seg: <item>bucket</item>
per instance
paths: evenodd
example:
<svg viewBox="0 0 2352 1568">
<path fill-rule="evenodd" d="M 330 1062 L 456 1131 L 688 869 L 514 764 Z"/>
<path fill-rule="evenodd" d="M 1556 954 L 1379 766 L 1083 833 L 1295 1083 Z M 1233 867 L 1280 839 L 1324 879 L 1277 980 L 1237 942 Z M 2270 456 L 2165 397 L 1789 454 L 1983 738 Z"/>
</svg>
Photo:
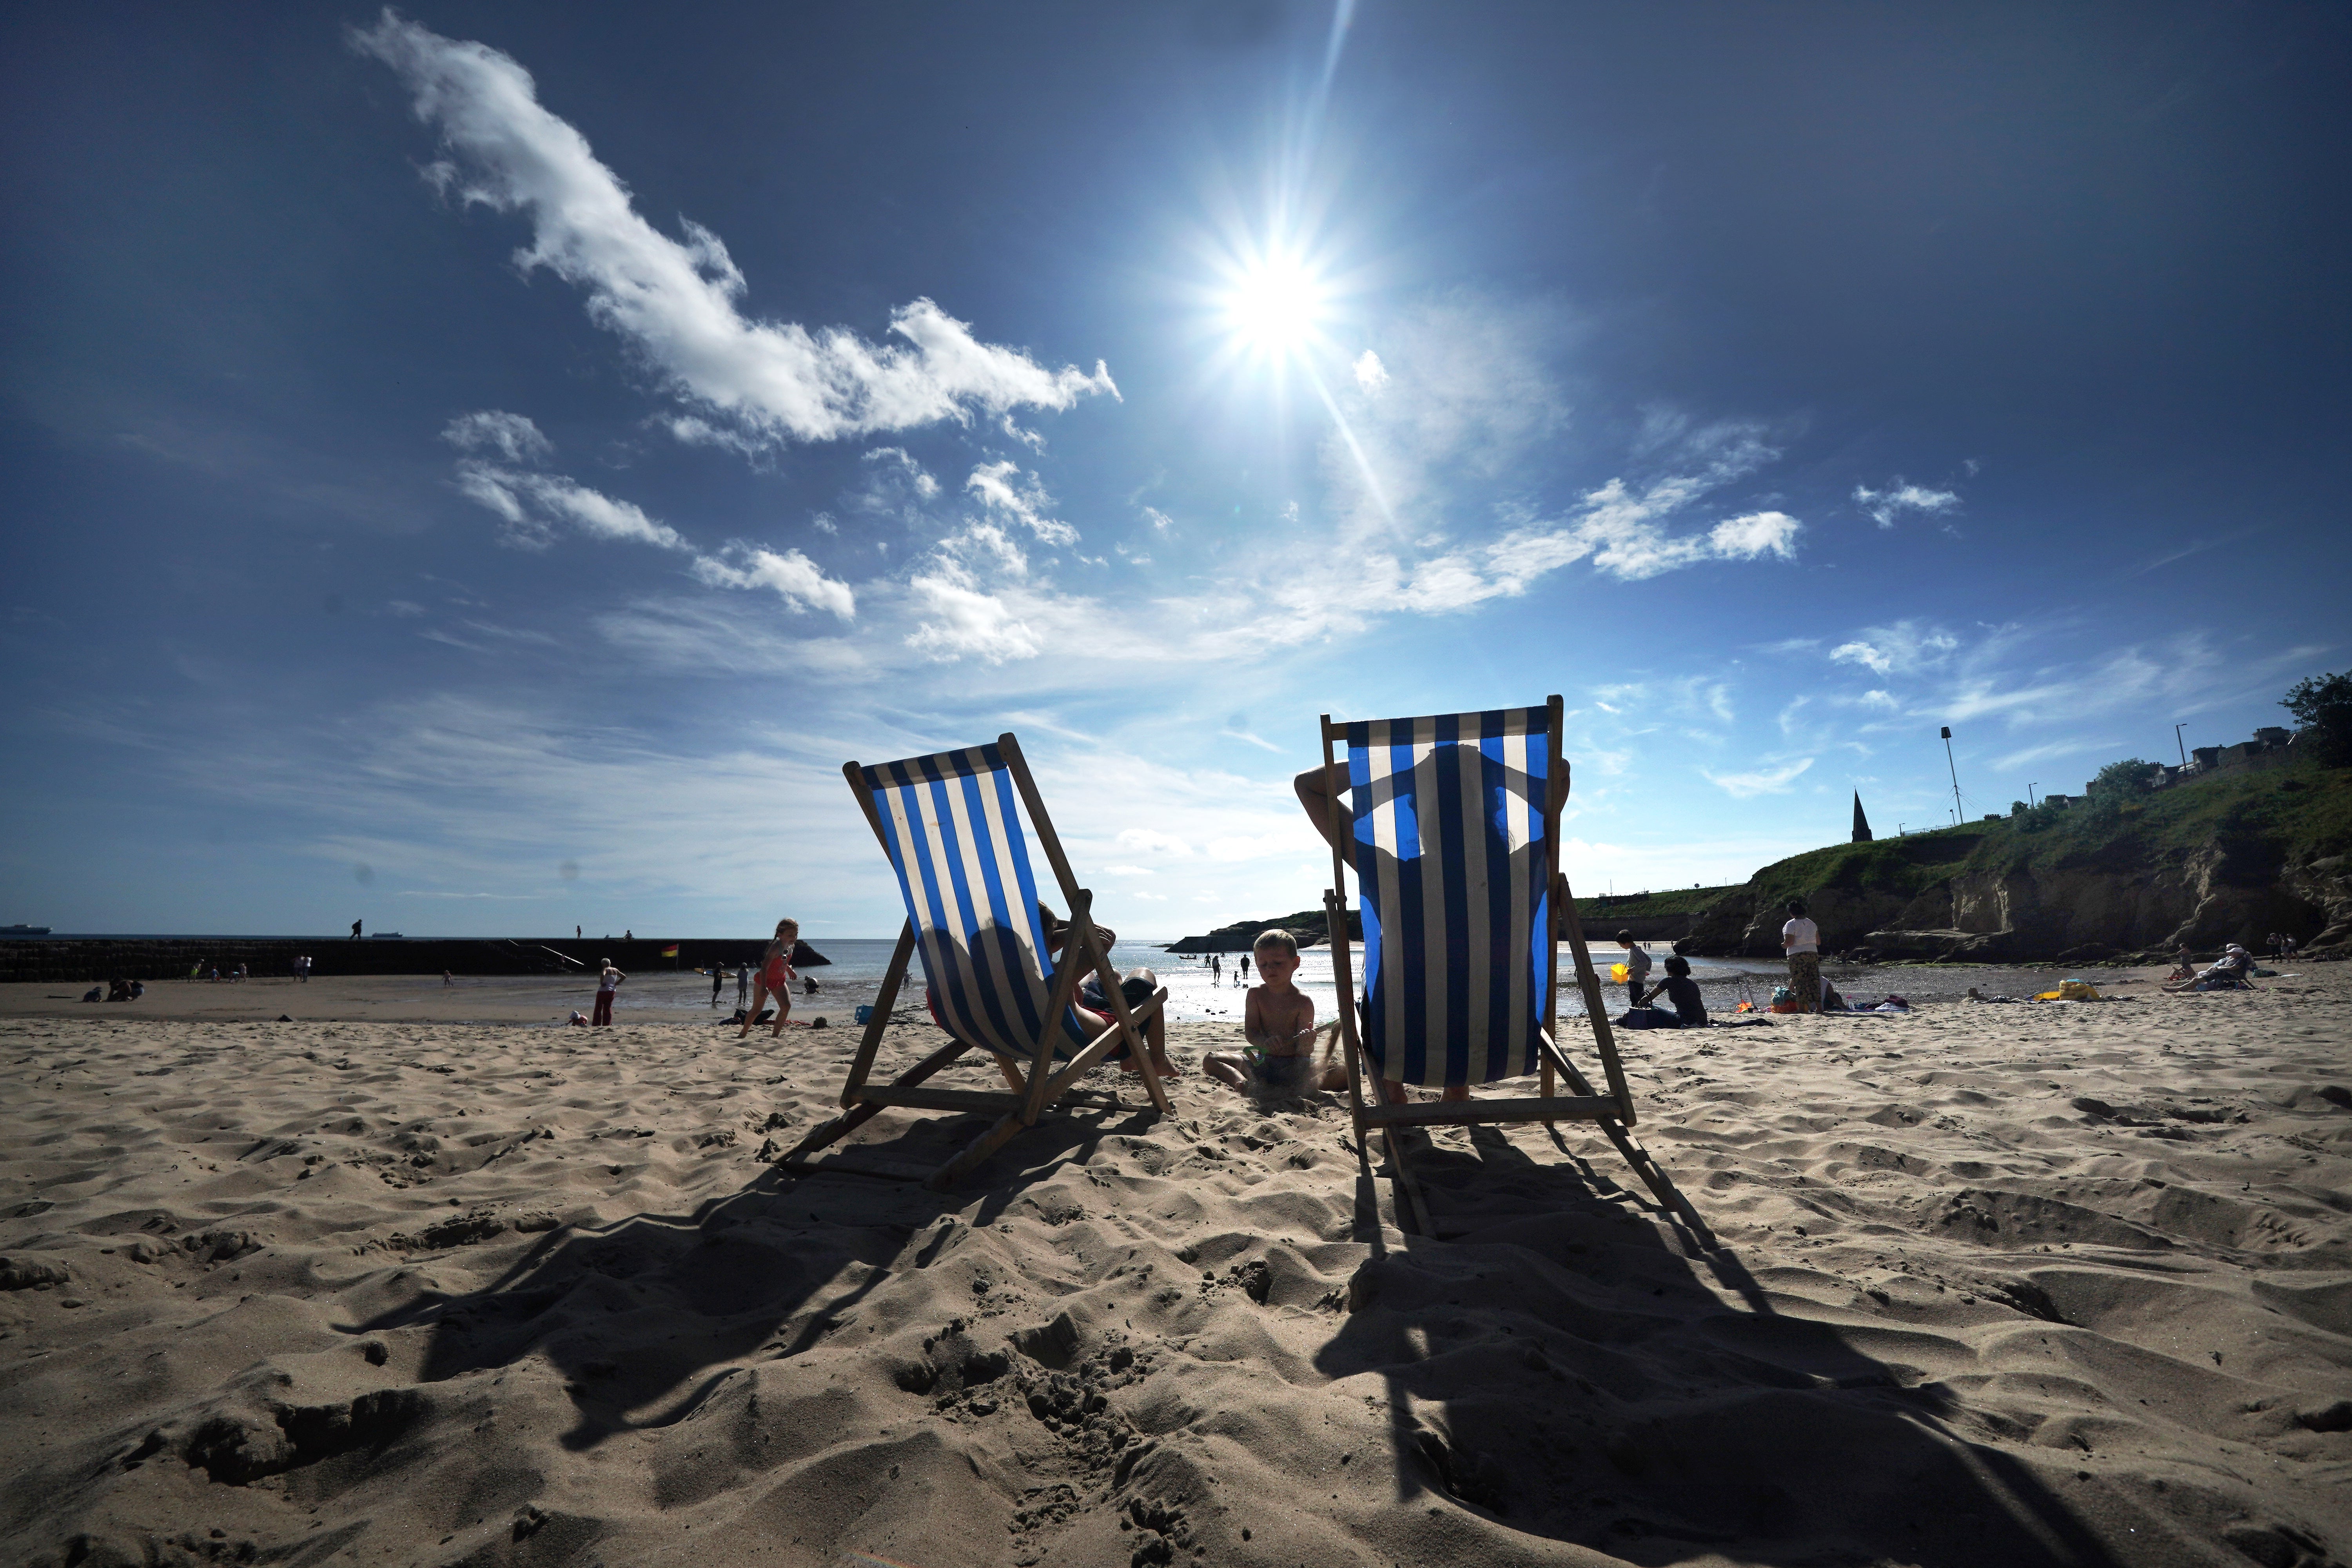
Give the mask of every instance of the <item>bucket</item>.
<svg viewBox="0 0 2352 1568">
<path fill-rule="evenodd" d="M 855 1008 L 855 1022 L 862 1026 L 870 1022 L 874 1010 L 871 1005 L 860 1005 Z"/>
</svg>

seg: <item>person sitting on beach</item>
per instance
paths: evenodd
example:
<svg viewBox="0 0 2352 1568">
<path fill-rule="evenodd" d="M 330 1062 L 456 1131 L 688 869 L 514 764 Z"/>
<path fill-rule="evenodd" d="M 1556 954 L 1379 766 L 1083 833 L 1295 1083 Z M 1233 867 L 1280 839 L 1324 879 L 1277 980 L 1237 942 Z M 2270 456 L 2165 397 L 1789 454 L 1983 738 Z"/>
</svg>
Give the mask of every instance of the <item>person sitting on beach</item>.
<svg viewBox="0 0 2352 1568">
<path fill-rule="evenodd" d="M 794 973 L 790 961 L 798 942 L 799 926 L 794 919 L 779 920 L 753 983 L 753 1000 L 746 1013 L 738 1038 L 744 1038 L 769 1002 L 773 1001 L 776 1010 L 771 1037 L 780 1037 L 788 1017 Z"/>
<path fill-rule="evenodd" d="M 2198 973 L 2188 945 L 2183 944 L 2179 950 L 2176 965 L 2166 978 L 2167 982 L 2179 982 L 2193 980 Z"/>
<path fill-rule="evenodd" d="M 1636 942 L 1630 930 L 1619 930 L 1615 941 L 1627 951 L 1624 962 L 1628 973 L 1626 984 L 1630 1007 L 1638 1008 L 1643 1005 L 1643 994 L 1653 963 L 1651 955 Z"/>
<path fill-rule="evenodd" d="M 1271 928 L 1260 933 L 1252 949 L 1261 982 L 1245 994 L 1244 1028 L 1249 1048 L 1240 1053 L 1207 1053 L 1202 1059 L 1202 1071 L 1236 1088 L 1295 1096 L 1311 1089 L 1344 1088 L 1347 1068 L 1331 1058 L 1328 1048 L 1320 1061 L 1316 1055 L 1315 1007 L 1312 998 L 1296 989 L 1293 978 L 1301 963 L 1296 935 L 1285 928 Z"/>
<path fill-rule="evenodd" d="M 1677 954 L 1664 960 L 1664 978 L 1615 1023 L 1629 1028 L 1651 1028 L 1670 1027 L 1700 1028 L 1708 1026 L 1709 1021 L 1697 984 L 1691 978 L 1688 960 Z M 1655 1006 L 1654 1000 L 1663 993 L 1673 1011 Z"/>
<path fill-rule="evenodd" d="M 2186 982 L 2163 987 L 2168 993 L 2179 994 L 2187 992 L 2244 987 L 2248 973 L 2253 966 L 2252 953 L 2240 944 L 2231 942 L 2215 963 Z"/>
<path fill-rule="evenodd" d="M 567 1027 L 586 1027 L 590 1026 L 590 1019 L 575 1009 L 570 1012 Z"/>
</svg>

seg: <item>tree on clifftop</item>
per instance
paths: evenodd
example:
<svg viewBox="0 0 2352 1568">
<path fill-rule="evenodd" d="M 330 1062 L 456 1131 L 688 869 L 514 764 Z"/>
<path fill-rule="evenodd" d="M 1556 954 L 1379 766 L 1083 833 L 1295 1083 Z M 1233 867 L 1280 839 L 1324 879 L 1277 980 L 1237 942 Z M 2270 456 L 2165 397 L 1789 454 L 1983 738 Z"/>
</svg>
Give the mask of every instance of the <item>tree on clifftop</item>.
<svg viewBox="0 0 2352 1568">
<path fill-rule="evenodd" d="M 2144 795 L 2151 790 L 2153 775 L 2158 771 L 2153 764 L 2139 759 L 2130 759 L 2107 764 L 2088 783 L 2087 793 L 2094 800 L 2127 800 Z"/>
<path fill-rule="evenodd" d="M 2280 703 L 2294 717 L 2300 732 L 2295 742 L 2298 751 L 2309 746 L 2323 763 L 2336 766 L 2352 765 L 2352 674 L 2332 673 L 2325 676 L 2307 678 L 2290 689 Z"/>
</svg>

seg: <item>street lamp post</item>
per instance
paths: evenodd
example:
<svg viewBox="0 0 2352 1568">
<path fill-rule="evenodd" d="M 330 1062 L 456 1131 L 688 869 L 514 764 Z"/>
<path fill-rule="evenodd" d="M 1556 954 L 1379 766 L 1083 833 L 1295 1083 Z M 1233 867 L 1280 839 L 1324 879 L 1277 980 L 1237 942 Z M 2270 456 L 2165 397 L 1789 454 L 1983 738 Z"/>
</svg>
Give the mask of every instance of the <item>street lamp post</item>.
<svg viewBox="0 0 2352 1568">
<path fill-rule="evenodd" d="M 2182 766 L 2185 770 L 2187 764 L 2187 758 L 2181 732 L 2185 728 L 2185 721 L 2176 724 L 2176 741 L 2179 752 Z"/>
<path fill-rule="evenodd" d="M 1960 791 L 1957 782 L 1956 763 L 1953 759 L 1951 743 L 1952 732 L 1948 726 L 1942 726 L 1940 731 L 1941 738 L 1946 744 L 1948 752 L 1948 766 L 1950 770 L 1955 805 L 1953 811 L 1955 825 L 1960 821 L 1963 809 Z"/>
<path fill-rule="evenodd" d="M 2029 783 L 2029 806 L 2039 806 L 2034 793 L 2037 784 Z"/>
</svg>

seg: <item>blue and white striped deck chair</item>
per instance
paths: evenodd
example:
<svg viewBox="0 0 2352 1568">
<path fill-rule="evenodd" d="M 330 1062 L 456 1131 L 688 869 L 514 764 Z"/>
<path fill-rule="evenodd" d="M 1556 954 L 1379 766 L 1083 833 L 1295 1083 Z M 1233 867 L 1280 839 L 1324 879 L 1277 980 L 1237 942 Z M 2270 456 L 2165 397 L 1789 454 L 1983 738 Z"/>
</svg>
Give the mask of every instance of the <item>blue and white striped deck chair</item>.
<svg viewBox="0 0 2352 1568">
<path fill-rule="evenodd" d="M 1334 805 L 1333 889 L 1326 898 L 1338 990 L 1358 1132 L 1415 1126 L 1590 1120 L 1600 1122 L 1663 1201 L 1681 1211 L 1687 1206 L 1625 1131 L 1636 1119 L 1573 902 L 1559 867 L 1559 821 L 1569 772 L 1560 753 L 1562 700 L 1554 695 L 1545 706 L 1396 720 L 1322 723 L 1326 795 Z M 1558 940 L 1568 937 L 1611 1092 L 1599 1094 L 1557 1047 L 1555 1034 Z M 1379 1086 L 1366 1104 L 1363 1081 L 1457 1090 L 1539 1073 L 1538 1095 L 1417 1103 Z M 1345 889 L 1350 861 L 1358 887 L 1365 959 L 1360 993 L 1351 973 Z M 1344 832 L 1335 819 L 1342 791 L 1349 807 Z M 1555 1071 L 1567 1079 L 1573 1095 L 1554 1096 Z M 1391 1161 L 1403 1173 L 1402 1148 L 1390 1138 Z"/>
<path fill-rule="evenodd" d="M 1077 886 L 1012 733 L 995 742 L 872 766 L 851 762 L 843 770 L 897 875 L 908 916 L 841 1098 L 845 1113 L 811 1132 L 786 1160 L 800 1161 L 887 1107 L 1000 1112 L 996 1125 L 928 1180 L 943 1190 L 1072 1089 L 1088 1070 L 1115 1053 L 1132 1055 L 1157 1110 L 1170 1109 L 1144 1042 L 1143 1022 L 1166 1001 L 1165 988 L 1130 1008 L 1090 919 L 1091 893 Z M 950 1036 L 950 1043 L 885 1086 L 866 1083 L 911 955 L 919 957 L 935 1017 Z M 1071 914 L 1060 962 L 1051 956 L 1018 802 L 1025 810 Z M 1012 1092 L 918 1087 L 948 1063 L 974 1047 L 992 1053 Z M 1090 971 L 1099 976 L 1112 1026 L 1098 1032 L 1073 1005 L 1078 984 Z"/>
</svg>

